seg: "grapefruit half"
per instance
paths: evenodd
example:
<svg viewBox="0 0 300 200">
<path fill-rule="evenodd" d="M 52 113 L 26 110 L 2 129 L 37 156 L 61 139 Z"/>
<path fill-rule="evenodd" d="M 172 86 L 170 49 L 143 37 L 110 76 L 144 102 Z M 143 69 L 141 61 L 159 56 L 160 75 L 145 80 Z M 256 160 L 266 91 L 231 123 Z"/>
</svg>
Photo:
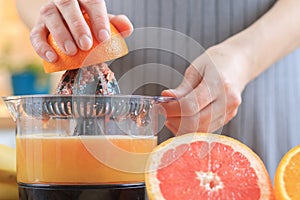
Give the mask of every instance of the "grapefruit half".
<svg viewBox="0 0 300 200">
<path fill-rule="evenodd" d="M 199 133 L 192 133 L 172 138 L 166 141 L 155 148 L 151 154 L 148 161 L 145 178 L 147 191 L 149 199 L 156 200 L 194 200 L 205 199 L 215 200 L 219 199 L 226 200 L 257 200 L 261 199 L 266 200 L 273 199 L 273 193 L 271 181 L 266 169 L 262 161 L 250 148 L 236 140 L 228 137 L 215 134 Z"/>
</svg>

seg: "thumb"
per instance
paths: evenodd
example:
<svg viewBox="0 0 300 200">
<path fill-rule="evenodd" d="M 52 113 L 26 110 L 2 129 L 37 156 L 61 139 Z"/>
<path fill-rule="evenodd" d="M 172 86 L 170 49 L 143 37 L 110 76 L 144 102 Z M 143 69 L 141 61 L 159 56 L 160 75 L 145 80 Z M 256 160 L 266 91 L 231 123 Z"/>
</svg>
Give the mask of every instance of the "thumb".
<svg viewBox="0 0 300 200">
<path fill-rule="evenodd" d="M 133 30 L 134 29 L 132 24 L 128 18 L 127 16 L 123 15 L 109 15 L 110 22 L 114 25 L 121 34 L 123 37 L 127 37 L 132 34 Z"/>
<path fill-rule="evenodd" d="M 174 89 L 170 89 L 162 91 L 162 96 L 166 96 L 180 98 L 188 94 L 189 93 L 201 82 L 202 78 L 201 74 L 200 73 L 195 67 L 191 65 L 191 66 L 188 67 L 185 73 L 184 77 L 182 81 L 178 87 Z"/>
</svg>

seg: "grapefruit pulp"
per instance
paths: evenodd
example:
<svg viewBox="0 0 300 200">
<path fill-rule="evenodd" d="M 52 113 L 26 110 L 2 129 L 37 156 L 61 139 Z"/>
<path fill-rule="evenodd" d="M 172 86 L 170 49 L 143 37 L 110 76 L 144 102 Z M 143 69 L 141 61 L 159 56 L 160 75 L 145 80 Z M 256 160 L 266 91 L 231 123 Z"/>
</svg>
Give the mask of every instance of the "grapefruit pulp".
<svg viewBox="0 0 300 200">
<path fill-rule="evenodd" d="M 161 144 L 154 149 L 149 158 L 146 170 L 146 188 L 150 199 L 181 200 L 205 199 L 244 200 L 273 199 L 272 185 L 269 176 L 263 163 L 259 157 L 249 148 L 243 144 L 231 138 L 214 134 L 192 133 L 170 139 Z"/>
</svg>

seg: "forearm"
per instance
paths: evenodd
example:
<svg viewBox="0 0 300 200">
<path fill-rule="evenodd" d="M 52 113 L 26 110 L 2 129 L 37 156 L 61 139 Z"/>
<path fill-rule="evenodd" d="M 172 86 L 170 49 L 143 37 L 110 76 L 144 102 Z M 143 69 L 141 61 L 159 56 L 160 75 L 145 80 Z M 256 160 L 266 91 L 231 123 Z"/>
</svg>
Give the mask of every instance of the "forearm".
<svg viewBox="0 0 300 200">
<path fill-rule="evenodd" d="M 300 0 L 279 0 L 265 15 L 248 28 L 234 36 L 223 42 L 222 45 L 229 46 L 233 49 L 233 53 L 236 53 L 242 56 L 246 61 L 246 65 L 244 70 L 247 74 L 247 78 L 246 82 L 248 82 L 257 76 L 274 63 L 295 49 L 300 46 L 300 4 Z"/>
</svg>

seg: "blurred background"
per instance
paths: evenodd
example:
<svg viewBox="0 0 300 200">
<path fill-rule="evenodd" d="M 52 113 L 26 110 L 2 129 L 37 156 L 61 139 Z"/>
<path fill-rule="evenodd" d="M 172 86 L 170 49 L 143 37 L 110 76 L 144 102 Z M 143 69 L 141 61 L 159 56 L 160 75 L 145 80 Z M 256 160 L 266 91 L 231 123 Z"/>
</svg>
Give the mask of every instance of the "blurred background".
<svg viewBox="0 0 300 200">
<path fill-rule="evenodd" d="M 0 96 L 35 94 L 43 94 L 52 93 L 54 87 L 52 79 L 57 77 L 54 75 L 45 74 L 43 70 L 42 60 L 36 55 L 30 43 L 29 34 L 29 30 L 20 19 L 16 10 L 15 1 L 11 0 L 0 0 L 0 22 L 1 26 L 0 31 Z M 14 146 L 14 124 L 8 113 L 6 108 L 5 108 L 2 100 L 0 100 L 0 142 Z"/>
</svg>

